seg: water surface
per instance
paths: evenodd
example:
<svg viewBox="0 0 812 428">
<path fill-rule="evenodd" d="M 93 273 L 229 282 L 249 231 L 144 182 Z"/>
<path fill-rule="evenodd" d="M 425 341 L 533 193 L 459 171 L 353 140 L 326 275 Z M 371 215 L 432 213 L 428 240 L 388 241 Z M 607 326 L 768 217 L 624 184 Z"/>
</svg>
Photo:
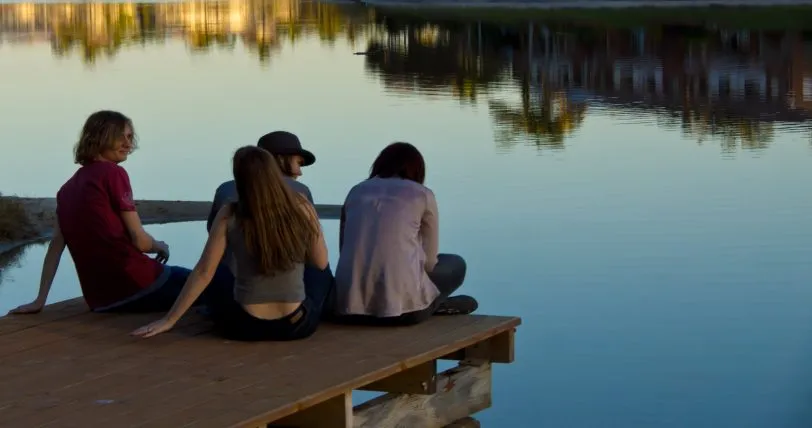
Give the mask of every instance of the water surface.
<svg viewBox="0 0 812 428">
<path fill-rule="evenodd" d="M 121 109 L 134 119 L 141 146 L 126 164 L 137 198 L 210 199 L 217 185 L 228 178 L 232 151 L 274 128 L 294 131 L 319 159 L 303 176 L 318 203 L 341 203 L 349 188 L 365 176 L 378 150 L 393 140 L 413 141 L 423 152 L 428 163 L 427 184 L 438 194 L 443 251 L 462 254 L 470 264 L 464 291 L 480 299 L 482 313 L 520 315 L 515 364 L 495 367 L 493 407 L 478 416 L 485 426 L 557 427 L 729 427 L 800 428 L 812 425 L 812 289 L 812 205 L 807 184 L 812 180 L 812 45 L 803 32 L 705 25 L 600 26 L 557 21 L 488 22 L 420 19 L 314 2 L 234 2 L 222 3 L 0 4 L 0 184 L 0 192 L 50 197 L 75 169 L 70 149 L 87 114 L 99 108 Z M 45 247 L 34 245 L 0 272 L 0 312 L 34 298 Z M 201 223 L 147 227 L 150 232 L 172 244 L 172 262 L 192 266 L 201 252 L 206 233 Z M 50 298 L 55 302 L 80 293 L 67 252 Z M 337 224 L 325 221 L 333 262 L 337 260 Z"/>
</svg>

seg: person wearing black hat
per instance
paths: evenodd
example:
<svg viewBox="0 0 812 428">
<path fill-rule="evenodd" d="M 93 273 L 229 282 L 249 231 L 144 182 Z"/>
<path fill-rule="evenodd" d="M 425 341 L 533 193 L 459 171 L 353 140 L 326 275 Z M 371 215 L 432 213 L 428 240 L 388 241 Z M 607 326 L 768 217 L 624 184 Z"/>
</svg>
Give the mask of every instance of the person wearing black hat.
<svg viewBox="0 0 812 428">
<path fill-rule="evenodd" d="M 296 181 L 302 174 L 301 167 L 309 166 L 315 163 L 316 159 L 314 154 L 307 150 L 303 149 L 301 143 L 296 135 L 286 131 L 275 131 L 262 136 L 258 141 L 257 145 L 274 155 L 283 173 L 286 177 L 290 178 L 289 183 L 294 190 L 305 195 L 311 203 L 313 202 L 311 193 L 307 186 Z"/>
<path fill-rule="evenodd" d="M 303 148 L 299 139 L 295 134 L 285 131 L 274 131 L 259 138 L 257 146 L 271 153 L 277 162 L 284 177 L 284 181 L 290 188 L 306 197 L 312 205 L 313 199 L 309 188 L 304 184 L 296 180 L 302 175 L 301 168 L 315 163 L 316 159 L 313 153 Z M 221 184 L 216 190 L 207 223 L 207 231 L 211 232 L 211 229 L 217 214 L 222 207 L 238 200 L 236 184 L 234 180 L 230 180 Z M 304 271 L 304 283 L 321 283 L 325 281 L 334 281 L 332 270 L 328 262 L 326 269 L 321 269 L 308 264 Z M 231 256 L 231 250 L 227 248 L 217 271 L 218 278 L 234 277 L 226 262 Z M 330 312 L 331 305 L 327 304 L 324 308 L 325 312 Z"/>
<path fill-rule="evenodd" d="M 314 164 L 316 160 L 315 155 L 311 152 L 302 148 L 301 142 L 295 134 L 285 131 L 274 131 L 259 138 L 257 146 L 271 153 L 277 161 L 288 185 L 295 191 L 305 196 L 312 205 L 313 201 L 310 189 L 304 184 L 296 180 L 302 175 L 301 168 Z M 237 193 L 234 180 L 230 180 L 221 184 L 216 190 L 210 212 L 207 221 L 207 231 L 210 231 L 212 224 L 217 213 L 223 205 L 236 201 Z"/>
</svg>

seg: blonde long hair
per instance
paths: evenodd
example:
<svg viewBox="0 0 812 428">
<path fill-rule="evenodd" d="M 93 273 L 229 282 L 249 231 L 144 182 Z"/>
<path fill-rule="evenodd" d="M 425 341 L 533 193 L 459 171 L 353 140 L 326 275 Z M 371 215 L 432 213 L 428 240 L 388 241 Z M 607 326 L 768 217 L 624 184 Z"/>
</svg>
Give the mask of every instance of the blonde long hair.
<svg viewBox="0 0 812 428">
<path fill-rule="evenodd" d="M 265 150 L 255 146 L 245 146 L 236 151 L 233 160 L 233 173 L 239 200 L 233 206 L 236 223 L 241 229 L 248 253 L 255 258 L 258 273 L 267 275 L 292 269 L 294 264 L 304 262 L 311 244 L 319 233 L 319 226 L 301 207 L 309 202 L 292 191 L 284 180 L 279 167 L 272 155 Z"/>
</svg>

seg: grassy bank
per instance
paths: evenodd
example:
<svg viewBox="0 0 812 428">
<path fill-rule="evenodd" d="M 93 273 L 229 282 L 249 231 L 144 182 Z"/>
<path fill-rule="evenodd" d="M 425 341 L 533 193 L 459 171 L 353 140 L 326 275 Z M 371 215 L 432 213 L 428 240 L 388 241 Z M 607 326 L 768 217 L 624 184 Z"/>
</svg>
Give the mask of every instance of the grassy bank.
<svg viewBox="0 0 812 428">
<path fill-rule="evenodd" d="M 9 241 L 18 241 L 31 239 L 37 236 L 38 232 L 33 226 L 29 219 L 24 204 L 17 198 L 0 195 L 0 242 Z"/>
<path fill-rule="evenodd" d="M 415 6 L 378 6 L 373 8 L 378 15 L 416 19 L 452 21 L 476 21 L 512 23 L 531 22 L 559 22 L 592 24 L 618 28 L 641 27 L 662 24 L 709 24 L 723 27 L 759 30 L 812 30 L 812 6 L 744 6 L 676 7 L 672 8 L 660 7 L 573 9 L 542 9 L 478 6 L 436 7 L 415 4 Z"/>
</svg>

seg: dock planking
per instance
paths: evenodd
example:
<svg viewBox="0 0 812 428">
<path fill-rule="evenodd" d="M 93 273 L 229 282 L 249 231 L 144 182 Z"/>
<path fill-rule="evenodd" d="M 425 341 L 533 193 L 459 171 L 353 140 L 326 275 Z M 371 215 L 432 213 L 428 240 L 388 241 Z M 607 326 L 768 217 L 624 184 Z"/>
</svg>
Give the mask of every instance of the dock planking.
<svg viewBox="0 0 812 428">
<path fill-rule="evenodd" d="M 522 320 L 515 317 L 474 315 L 433 317 L 429 322 L 410 327 L 370 327 L 323 324 L 313 337 L 302 341 L 253 343 L 231 342 L 210 334 L 211 324 L 192 310 L 172 331 L 146 340 L 129 336 L 128 332 L 156 318 L 156 314 L 97 314 L 89 312 L 81 298 L 46 306 L 42 314 L 0 317 L 0 377 L 5 385 L 0 395 L 0 426 L 73 427 L 107 424 L 147 427 L 255 427 L 274 426 L 325 427 L 393 427 L 408 419 L 420 427 L 443 426 L 458 422 L 490 405 L 490 364 L 513 362 L 513 333 Z M 388 393 L 351 408 L 352 390 L 374 390 Z M 459 360 L 461 365 L 442 373 L 436 373 L 437 359 Z"/>
</svg>

